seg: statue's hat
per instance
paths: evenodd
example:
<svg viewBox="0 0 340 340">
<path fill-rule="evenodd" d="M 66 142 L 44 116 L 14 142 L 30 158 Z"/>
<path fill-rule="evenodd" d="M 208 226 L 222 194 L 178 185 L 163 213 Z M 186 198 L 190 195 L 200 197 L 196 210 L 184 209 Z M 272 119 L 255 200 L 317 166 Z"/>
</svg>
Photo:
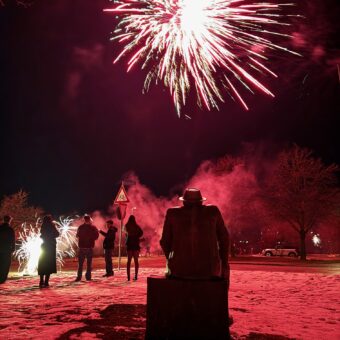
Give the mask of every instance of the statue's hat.
<svg viewBox="0 0 340 340">
<path fill-rule="evenodd" d="M 179 197 L 179 200 L 189 202 L 201 202 L 206 200 L 206 198 L 204 197 L 202 197 L 200 190 L 195 188 L 187 188 L 184 193 L 183 196 Z"/>
</svg>

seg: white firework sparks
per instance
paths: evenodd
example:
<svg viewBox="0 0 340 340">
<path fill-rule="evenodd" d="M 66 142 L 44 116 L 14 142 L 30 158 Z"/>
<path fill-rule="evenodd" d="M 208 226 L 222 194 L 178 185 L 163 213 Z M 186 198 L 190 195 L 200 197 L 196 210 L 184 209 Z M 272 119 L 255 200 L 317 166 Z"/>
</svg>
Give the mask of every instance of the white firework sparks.
<svg viewBox="0 0 340 340">
<path fill-rule="evenodd" d="M 29 225 L 28 227 L 26 223 L 22 223 L 22 229 L 19 233 L 18 241 L 20 242 L 20 246 L 18 250 L 16 250 L 14 254 L 19 262 L 19 272 L 25 275 L 32 275 L 36 273 L 41 250 L 42 239 L 40 237 L 40 232 L 38 232 L 37 224 L 39 223 L 38 220 L 36 226 Z"/>
<path fill-rule="evenodd" d="M 77 244 L 76 234 L 77 228 L 73 224 L 76 218 L 66 217 L 60 217 L 58 221 L 55 221 L 56 225 L 60 235 L 57 239 L 57 256 L 61 264 L 63 262 L 63 258 L 68 257 L 75 257 L 76 253 L 75 252 L 75 248 Z"/>
<path fill-rule="evenodd" d="M 14 255 L 17 259 L 19 263 L 19 272 L 25 275 L 33 275 L 37 273 L 38 264 L 41 251 L 42 240 L 40 237 L 40 232 L 41 220 L 38 219 L 35 226 L 24 224 L 22 225 L 22 229 L 19 233 L 18 241 L 20 245 L 19 249 L 15 251 Z M 57 263 L 60 268 L 63 264 L 65 257 L 75 257 L 76 235 L 76 230 L 77 228 L 72 225 L 75 219 L 68 217 L 65 218 L 61 217 L 55 223 L 60 235 L 57 239 Z"/>
<path fill-rule="evenodd" d="M 282 7 L 293 4 L 277 4 L 266 2 L 235 0 L 121 0 L 114 2 L 114 7 L 103 11 L 111 12 L 121 18 L 117 28 L 114 32 L 112 40 L 117 40 L 125 46 L 114 62 L 116 62 L 124 56 L 130 55 L 128 62 L 128 72 L 135 64 L 140 64 L 142 69 L 148 69 L 143 89 L 148 90 L 152 82 L 162 81 L 169 89 L 178 113 L 184 105 L 192 83 L 196 90 L 198 105 L 202 103 L 207 109 L 218 108 L 218 102 L 224 102 L 222 91 L 226 91 L 240 102 L 246 110 L 248 107 L 237 88 L 239 84 L 251 92 L 255 89 L 273 97 L 273 93 L 257 79 L 254 73 L 269 74 L 278 77 L 263 63 L 268 60 L 267 51 L 282 51 L 298 54 L 273 42 L 273 37 L 277 36 L 290 37 L 281 29 L 288 24 L 282 21 Z"/>
</svg>

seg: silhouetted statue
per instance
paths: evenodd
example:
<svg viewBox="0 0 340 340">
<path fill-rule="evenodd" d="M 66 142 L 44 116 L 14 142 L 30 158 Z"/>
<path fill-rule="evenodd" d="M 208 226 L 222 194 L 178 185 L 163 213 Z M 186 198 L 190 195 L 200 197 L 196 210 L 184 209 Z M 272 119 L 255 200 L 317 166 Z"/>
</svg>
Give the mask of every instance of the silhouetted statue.
<svg viewBox="0 0 340 340">
<path fill-rule="evenodd" d="M 108 220 L 106 223 L 107 231 L 105 232 L 101 230 L 99 231 L 104 237 L 103 245 L 105 258 L 106 268 L 106 274 L 103 275 L 103 277 L 109 277 L 114 275 L 112 260 L 113 252 L 115 243 L 115 239 L 116 233 L 118 230 L 113 224 L 113 220 Z"/>
<path fill-rule="evenodd" d="M 204 199 L 198 189 L 187 189 L 184 194 L 180 199 L 183 203 L 183 207 L 170 208 L 167 212 L 160 243 L 166 257 L 168 266 L 168 275 L 173 277 L 195 279 L 206 279 L 221 278 L 229 280 L 229 269 L 228 258 L 229 236 L 219 209 L 215 206 L 211 205 L 203 205 Z"/>
<path fill-rule="evenodd" d="M 229 274 L 228 256 L 229 236 L 219 209 L 212 205 L 203 205 L 204 199 L 198 189 L 191 188 L 186 190 L 180 200 L 184 202 L 182 207 L 168 209 L 166 216 L 160 243 L 167 260 L 168 278 L 149 277 L 147 281 L 147 315 L 146 340 L 160 339 L 165 340 L 190 339 L 201 340 L 206 339 L 229 340 L 230 336 L 228 320 L 228 296 Z"/>
<path fill-rule="evenodd" d="M 139 264 L 138 260 L 140 249 L 140 239 L 144 233 L 140 227 L 136 222 L 135 216 L 131 215 L 128 220 L 127 224 L 125 225 L 125 229 L 127 236 L 126 243 L 128 259 L 127 262 L 127 278 L 130 282 L 130 269 L 132 257 L 134 259 L 135 269 L 135 273 L 134 280 L 138 280 L 138 276 Z"/>
<path fill-rule="evenodd" d="M 80 281 L 82 277 L 83 267 L 84 262 L 86 257 L 87 263 L 87 268 L 85 276 L 86 280 L 90 281 L 92 273 L 92 267 L 93 249 L 95 245 L 95 240 L 97 240 L 99 236 L 99 233 L 97 229 L 92 223 L 91 217 L 88 215 L 84 215 L 84 223 L 78 227 L 77 233 L 79 250 L 78 257 L 78 266 L 77 277 L 75 281 Z"/>
<path fill-rule="evenodd" d="M 41 227 L 40 236 L 43 241 L 41 248 L 41 253 L 39 258 L 38 267 L 38 273 L 40 276 L 40 280 L 39 287 L 43 288 L 49 286 L 49 279 L 51 274 L 57 272 L 56 259 L 56 238 L 60 235 L 50 215 L 48 215 L 43 217 L 43 222 Z"/>
<path fill-rule="evenodd" d="M 12 220 L 11 216 L 7 215 L 3 217 L 3 224 L 0 225 L 0 284 L 4 283 L 7 279 L 11 263 L 11 259 L 12 253 L 15 249 L 15 233 L 10 225 Z"/>
</svg>

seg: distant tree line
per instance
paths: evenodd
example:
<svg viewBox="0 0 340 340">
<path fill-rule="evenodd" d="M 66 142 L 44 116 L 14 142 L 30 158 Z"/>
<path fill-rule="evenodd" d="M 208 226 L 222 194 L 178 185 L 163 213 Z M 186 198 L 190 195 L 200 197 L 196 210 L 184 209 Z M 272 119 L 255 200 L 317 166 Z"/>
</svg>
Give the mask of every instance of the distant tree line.
<svg viewBox="0 0 340 340">
<path fill-rule="evenodd" d="M 227 223 L 230 228 L 231 234 L 235 247 L 241 252 L 251 252 L 254 244 L 265 246 L 278 242 L 284 243 L 285 239 L 282 234 L 298 234 L 300 256 L 301 260 L 306 260 L 306 237 L 313 231 L 327 224 L 329 230 L 336 229 L 335 236 L 340 233 L 340 192 L 337 175 L 339 168 L 336 164 L 326 165 L 318 158 L 314 157 L 311 150 L 295 145 L 278 153 L 275 159 L 262 166 L 254 163 L 264 161 L 264 159 L 254 161 L 253 156 L 237 157 L 225 156 L 217 161 L 214 168 L 216 175 L 230 173 L 241 167 L 246 168 L 246 172 L 254 175 L 255 180 L 240 183 L 232 188 L 232 197 L 228 206 L 224 212 L 227 217 Z M 336 237 L 332 240 L 335 246 L 330 248 L 339 251 L 339 242 Z M 294 242 L 290 241 L 290 247 Z"/>
<path fill-rule="evenodd" d="M 247 248 L 250 242 L 252 246 L 256 243 L 258 248 L 284 241 L 283 234 L 289 235 L 288 239 L 292 240 L 296 234 L 299 240 L 300 256 L 302 260 L 306 260 L 306 238 L 314 230 L 320 228 L 331 235 L 329 248 L 339 253 L 340 213 L 340 192 L 337 175 L 339 168 L 336 164 L 325 165 L 321 159 L 314 157 L 311 150 L 294 145 L 294 146 L 282 151 L 265 166 L 266 170 L 261 173 L 257 170 L 251 168 L 255 166 L 245 158 L 226 156 L 216 161 L 213 166 L 213 174 L 214 178 L 231 174 L 238 176 L 234 169 L 246 168 L 251 175 L 249 180 L 238 180 L 236 185 L 232 188 L 230 200 L 221 209 L 226 218 L 226 222 L 230 229 L 233 242 L 238 242 L 237 248 Z M 24 223 L 34 225 L 43 212 L 42 208 L 31 206 L 28 201 L 28 193 L 20 189 L 19 192 L 4 197 L 0 204 L 0 216 L 8 214 L 13 217 L 13 226 L 17 232 Z M 219 203 L 223 204 L 223 196 Z"/>
</svg>

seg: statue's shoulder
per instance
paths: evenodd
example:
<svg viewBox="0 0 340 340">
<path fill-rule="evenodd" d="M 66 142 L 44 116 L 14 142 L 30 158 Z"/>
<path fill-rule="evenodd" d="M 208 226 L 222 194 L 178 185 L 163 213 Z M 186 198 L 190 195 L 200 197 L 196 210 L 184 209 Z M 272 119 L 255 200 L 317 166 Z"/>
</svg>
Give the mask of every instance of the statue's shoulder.
<svg viewBox="0 0 340 340">
<path fill-rule="evenodd" d="M 182 206 L 177 206 L 169 208 L 168 209 L 167 211 L 176 211 L 184 207 Z"/>
<path fill-rule="evenodd" d="M 168 217 L 172 216 L 176 216 L 176 215 L 180 214 L 180 211 L 181 213 L 183 207 L 179 206 L 174 206 L 176 207 L 172 207 L 168 209 L 166 214 L 167 214 Z"/>
<path fill-rule="evenodd" d="M 205 210 L 210 213 L 214 214 L 215 212 L 215 214 L 220 212 L 218 207 L 214 205 L 208 204 L 209 205 L 204 205 Z"/>
</svg>

